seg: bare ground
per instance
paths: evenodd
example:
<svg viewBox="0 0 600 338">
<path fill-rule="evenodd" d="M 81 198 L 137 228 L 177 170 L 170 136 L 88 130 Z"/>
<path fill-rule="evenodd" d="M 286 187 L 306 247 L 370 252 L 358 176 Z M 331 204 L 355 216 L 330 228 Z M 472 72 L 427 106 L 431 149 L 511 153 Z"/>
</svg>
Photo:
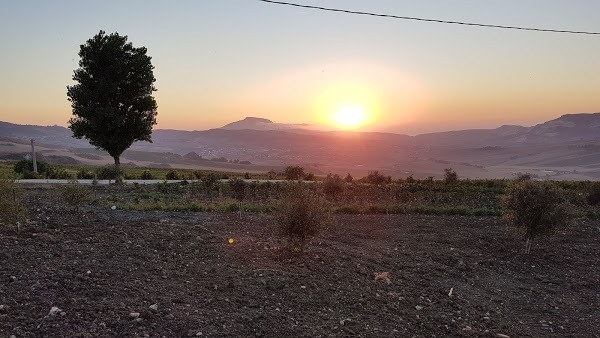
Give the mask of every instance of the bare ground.
<svg viewBox="0 0 600 338">
<path fill-rule="evenodd" d="M 274 337 L 504 337 L 600 337 L 600 252 L 599 248 L 600 222 L 588 221 L 537 241 L 529 255 L 523 253 L 523 239 L 509 229 L 501 218 L 489 218 L 405 215 L 344 215 L 335 217 L 335 225 L 314 241 L 306 255 L 294 255 L 281 248 L 282 242 L 273 236 L 273 219 L 268 215 L 199 213 L 125 212 L 89 207 L 77 213 L 56 202 L 51 190 L 28 190 L 31 221 L 18 234 L 13 227 L 0 226 L 0 337 Z"/>
</svg>

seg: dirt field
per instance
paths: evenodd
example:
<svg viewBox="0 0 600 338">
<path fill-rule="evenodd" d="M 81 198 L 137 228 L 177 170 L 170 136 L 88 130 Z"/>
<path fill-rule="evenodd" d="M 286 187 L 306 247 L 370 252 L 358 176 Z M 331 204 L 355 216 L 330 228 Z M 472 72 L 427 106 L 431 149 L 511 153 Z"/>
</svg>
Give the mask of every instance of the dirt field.
<svg viewBox="0 0 600 338">
<path fill-rule="evenodd" d="M 335 225 L 317 239 L 305 255 L 292 255 L 281 249 L 281 242 L 272 236 L 273 219 L 269 215 L 236 214 L 133 212 L 116 211 L 87 207 L 80 213 L 69 211 L 44 191 L 30 190 L 30 224 L 17 235 L 14 228 L 0 227 L 0 337 L 279 337 L 600 337 L 600 222 L 587 222 L 536 241 L 530 255 L 523 254 L 523 239 L 509 230 L 500 218 L 444 217 L 408 215 L 335 216 Z"/>
</svg>

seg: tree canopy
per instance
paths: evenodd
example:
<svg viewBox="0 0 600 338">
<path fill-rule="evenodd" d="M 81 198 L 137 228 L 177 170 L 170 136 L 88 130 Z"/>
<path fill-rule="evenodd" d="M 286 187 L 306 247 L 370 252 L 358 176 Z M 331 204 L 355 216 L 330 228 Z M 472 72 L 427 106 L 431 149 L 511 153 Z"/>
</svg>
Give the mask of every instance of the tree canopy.
<svg viewBox="0 0 600 338">
<path fill-rule="evenodd" d="M 67 96 L 71 104 L 73 116 L 69 121 L 69 127 L 73 132 L 73 136 L 80 139 L 85 137 L 93 145 L 108 152 L 114 159 L 117 166 L 122 153 L 137 141 L 151 141 L 152 126 L 156 124 L 157 104 L 153 96 L 155 78 L 153 74 L 153 65 L 145 47 L 137 48 L 127 41 L 128 37 L 114 33 L 107 36 L 104 31 L 100 32 L 80 47 L 80 55 L 79 68 L 74 71 L 73 80 L 78 83 L 67 87 Z"/>
</svg>

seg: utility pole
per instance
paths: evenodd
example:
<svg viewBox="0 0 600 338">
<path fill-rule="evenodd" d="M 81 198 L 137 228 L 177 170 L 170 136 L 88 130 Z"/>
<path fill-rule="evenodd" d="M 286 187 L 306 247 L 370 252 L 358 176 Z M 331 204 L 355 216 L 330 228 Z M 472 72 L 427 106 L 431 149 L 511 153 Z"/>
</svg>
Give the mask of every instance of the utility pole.
<svg viewBox="0 0 600 338">
<path fill-rule="evenodd" d="M 34 139 L 31 139 L 31 145 L 33 168 L 33 172 L 37 173 L 37 168 L 36 155 L 34 145 Z"/>
</svg>

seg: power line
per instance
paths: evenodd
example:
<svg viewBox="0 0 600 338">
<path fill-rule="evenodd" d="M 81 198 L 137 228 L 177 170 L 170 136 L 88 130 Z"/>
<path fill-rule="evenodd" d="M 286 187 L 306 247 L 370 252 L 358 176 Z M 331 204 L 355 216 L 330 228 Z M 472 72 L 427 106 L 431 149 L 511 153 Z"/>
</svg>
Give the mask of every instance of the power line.
<svg viewBox="0 0 600 338">
<path fill-rule="evenodd" d="M 600 32 L 580 31 L 549 29 L 527 27 L 511 26 L 487 24 L 476 23 L 444 20 L 413 17 L 374 13 L 341 9 L 323 7 L 299 4 L 280 1 L 266 0 L 257 0 L 262 2 L 274 4 L 290 6 L 318 10 L 351 14 L 363 15 L 379 17 L 427 22 L 473 26 L 489 28 L 494 28 L 541 32 L 564 33 L 572 34 L 595 35 L 600 35 Z"/>
</svg>

